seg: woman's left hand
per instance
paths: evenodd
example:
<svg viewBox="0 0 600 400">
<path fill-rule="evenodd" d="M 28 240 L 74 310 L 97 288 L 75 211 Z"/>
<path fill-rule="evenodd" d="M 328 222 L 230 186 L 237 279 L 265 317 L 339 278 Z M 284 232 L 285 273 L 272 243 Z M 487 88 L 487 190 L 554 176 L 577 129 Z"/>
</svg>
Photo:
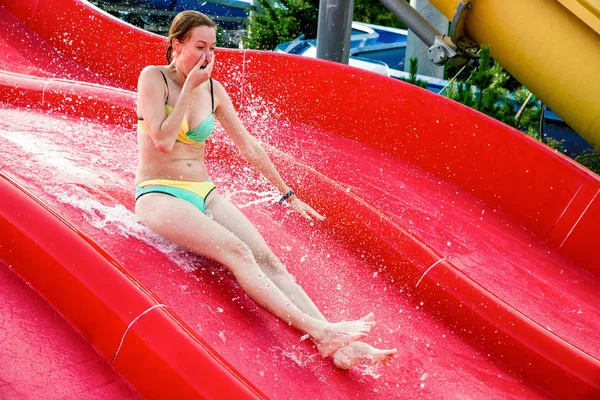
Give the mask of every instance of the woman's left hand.
<svg viewBox="0 0 600 400">
<path fill-rule="evenodd" d="M 313 217 L 321 221 L 326 218 L 320 214 L 315 210 L 311 207 L 298 198 L 299 197 L 294 196 L 294 199 L 290 202 L 288 202 L 293 209 L 300 214 L 305 218 L 309 220 L 313 220 Z"/>
</svg>

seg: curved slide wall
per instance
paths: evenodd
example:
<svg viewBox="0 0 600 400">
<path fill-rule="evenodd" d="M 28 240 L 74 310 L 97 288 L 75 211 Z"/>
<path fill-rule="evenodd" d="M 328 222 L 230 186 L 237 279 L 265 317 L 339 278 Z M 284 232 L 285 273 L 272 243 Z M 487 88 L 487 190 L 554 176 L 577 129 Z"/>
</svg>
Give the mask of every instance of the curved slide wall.
<svg viewBox="0 0 600 400">
<path fill-rule="evenodd" d="M 575 263 L 598 275 L 593 228 L 598 220 L 598 180 L 594 176 L 515 131 L 453 103 L 408 86 L 332 64 L 264 53 L 223 51 L 218 55 L 220 66 L 217 74 L 241 109 L 255 107 L 256 102 L 286 124 L 299 124 L 352 139 L 429 171 L 482 200 L 555 246 Z M 415 292 L 441 320 L 461 331 L 483 332 L 468 339 L 503 360 L 508 366 L 551 392 L 565 398 L 574 393 L 586 397 L 598 391 L 598 360 L 559 338 L 496 297 L 449 260 L 444 260 L 438 249 L 402 225 L 402 220 L 368 197 L 377 190 L 347 192 L 343 179 L 353 174 L 319 162 L 318 154 L 295 154 L 289 142 L 282 152 L 270 149 L 271 155 L 286 175 L 300 181 L 300 194 L 319 205 L 332 220 L 326 227 L 343 243 L 364 252 L 363 257 L 384 261 L 391 276 L 410 287 L 418 286 Z M 2 74 L 2 101 L 129 126 L 134 119 L 131 94 L 90 85 L 23 77 L 17 74 Z M 75 59 L 93 73 L 87 80 L 108 79 L 117 87 L 130 88 L 143 64 L 161 63 L 158 55 L 145 61 L 130 54 L 153 54 L 163 46 L 157 38 L 132 29 L 78 2 L 65 6 L 75 22 L 83 23 L 91 16 L 109 39 L 122 29 L 125 36 L 141 44 L 136 53 L 114 46 L 113 54 L 132 70 L 104 73 L 100 49 L 88 48 Z M 122 317 L 115 318 L 113 343 L 105 348 L 94 340 L 93 321 L 77 324 L 77 308 L 70 313 L 66 294 L 48 292 L 41 275 L 36 285 L 33 273 L 28 276 L 24 257 L 43 240 L 34 239 L 39 226 L 27 229 L 14 213 L 15 207 L 3 207 L 3 222 L 22 232 L 20 240 L 12 241 L 10 254 L 3 253 L 3 259 L 13 265 L 20 265 L 27 280 L 70 320 L 107 359 L 114 357 L 115 342 L 133 320 Z M 151 396 L 162 381 L 143 379 L 167 367 L 176 375 L 188 369 L 159 351 L 164 340 L 156 339 L 156 363 L 168 365 L 153 370 L 154 363 L 145 364 L 147 370 L 127 363 L 113 365 L 144 394 Z M 66 29 L 49 29 L 49 18 L 43 24 L 30 16 L 45 8 L 64 16 L 66 11 L 41 1 L 36 4 L 37 10 L 10 10 L 67 57 L 72 50 L 62 48 L 54 35 Z M 156 299 L 130 313 L 140 316 L 143 309 L 160 321 L 133 326 L 151 336 L 156 330 L 171 335 L 182 331 L 176 317 L 167 314 Z M 222 360 L 217 370 L 251 396 L 258 395 L 256 390 Z M 192 336 L 189 360 L 198 361 L 204 348 L 193 332 L 187 332 Z M 235 164 L 235 154 L 217 147 L 213 151 Z M 130 350 L 134 360 L 146 351 L 133 343 Z M 201 393 L 193 377 L 181 380 Z M 499 336 L 497 345 L 485 332 L 494 329 Z M 69 32 L 79 50 L 77 36 L 86 31 Z M 212 380 L 202 380 L 202 385 L 221 387 Z M 57 268 L 67 268 L 69 261 L 56 261 Z M 129 51 L 129 57 L 119 57 L 121 51 Z M 3 192 L 14 193 L 10 183 Z M 108 286 L 99 292 L 115 293 Z M 11 205 L 24 201 L 21 195 Z M 567 393 L 563 383 L 571 382 Z M 20 246 L 24 253 L 11 251 Z M 112 304 L 119 307 L 130 301 Z M 170 328 L 158 328 L 162 322 Z M 49 212 L 37 211 L 41 217 Z"/>
</svg>

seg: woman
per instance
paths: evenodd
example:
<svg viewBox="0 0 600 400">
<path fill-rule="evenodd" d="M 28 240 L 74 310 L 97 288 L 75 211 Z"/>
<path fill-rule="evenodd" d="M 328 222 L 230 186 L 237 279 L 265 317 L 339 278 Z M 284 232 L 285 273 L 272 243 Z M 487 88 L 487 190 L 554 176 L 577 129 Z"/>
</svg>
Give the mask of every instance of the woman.
<svg viewBox="0 0 600 400">
<path fill-rule="evenodd" d="M 309 335 L 322 357 L 331 356 L 338 367 L 347 368 L 357 363 L 388 362 L 396 350 L 379 350 L 357 341 L 365 336 L 375 324 L 372 313 L 359 320 L 334 323 L 328 322 L 307 295 L 296 283 L 253 226 L 242 213 L 219 194 L 209 177 L 204 162 L 205 141 L 212 133 L 215 116 L 243 155 L 283 194 L 280 202 L 286 202 L 305 218 L 323 220 L 321 215 L 299 199 L 285 183 L 258 142 L 251 136 L 241 123 L 226 91 L 220 83 L 210 78 L 215 60 L 216 24 L 200 12 L 186 11 L 176 15 L 170 29 L 167 54 L 168 66 L 148 66 L 140 74 L 138 85 L 138 142 L 140 159 L 136 175 L 136 215 L 153 231 L 185 249 L 220 262 L 231 271 L 244 291 L 255 301 L 277 317 Z"/>
</svg>

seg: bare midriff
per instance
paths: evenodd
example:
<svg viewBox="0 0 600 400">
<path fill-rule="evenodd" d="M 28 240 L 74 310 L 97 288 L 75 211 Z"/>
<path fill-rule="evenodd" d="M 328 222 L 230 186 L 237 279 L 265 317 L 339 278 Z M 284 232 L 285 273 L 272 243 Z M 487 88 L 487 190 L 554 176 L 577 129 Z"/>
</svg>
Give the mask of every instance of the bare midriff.
<svg viewBox="0 0 600 400">
<path fill-rule="evenodd" d="M 157 149 L 149 135 L 138 130 L 138 138 L 139 160 L 135 180 L 136 185 L 143 181 L 154 179 L 168 179 L 186 181 L 206 181 L 209 177 L 204 161 L 205 144 L 194 146 L 180 143 L 175 143 L 171 153 L 162 153 Z"/>
</svg>

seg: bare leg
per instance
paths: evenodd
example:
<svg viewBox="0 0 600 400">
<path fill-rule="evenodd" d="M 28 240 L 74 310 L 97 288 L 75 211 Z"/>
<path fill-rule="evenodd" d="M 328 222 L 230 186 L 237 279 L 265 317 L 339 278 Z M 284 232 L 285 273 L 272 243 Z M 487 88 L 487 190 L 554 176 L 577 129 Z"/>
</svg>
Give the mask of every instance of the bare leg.
<svg viewBox="0 0 600 400">
<path fill-rule="evenodd" d="M 321 321 L 328 321 L 325 317 L 307 294 L 294 280 L 280 260 L 274 255 L 260 234 L 241 212 L 236 207 L 219 196 L 214 196 L 208 203 L 207 207 L 211 212 L 217 222 L 232 232 L 249 246 L 260 268 L 301 311 Z M 361 342 L 354 342 L 338 350 L 333 356 L 333 362 L 338 368 L 347 369 L 357 364 L 372 364 L 380 362 L 387 364 L 392 360 L 397 351 L 396 349 L 382 350 Z"/>
<path fill-rule="evenodd" d="M 331 323 L 317 319 L 301 311 L 258 266 L 249 247 L 228 230 L 209 218 L 190 203 L 165 194 L 152 193 L 143 196 L 136 202 L 136 215 L 153 231 L 183 248 L 198 254 L 215 260 L 228 267 L 244 291 L 256 302 L 274 315 L 298 329 L 309 334 L 322 356 L 329 356 L 343 346 L 364 337 L 375 323 L 371 315 L 355 321 Z"/>
</svg>

